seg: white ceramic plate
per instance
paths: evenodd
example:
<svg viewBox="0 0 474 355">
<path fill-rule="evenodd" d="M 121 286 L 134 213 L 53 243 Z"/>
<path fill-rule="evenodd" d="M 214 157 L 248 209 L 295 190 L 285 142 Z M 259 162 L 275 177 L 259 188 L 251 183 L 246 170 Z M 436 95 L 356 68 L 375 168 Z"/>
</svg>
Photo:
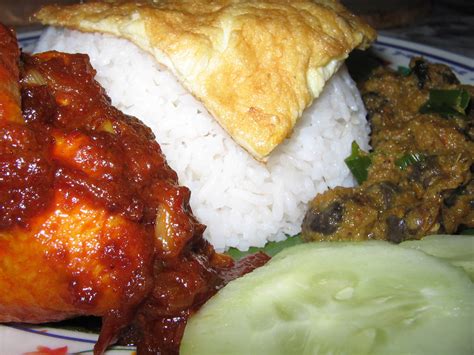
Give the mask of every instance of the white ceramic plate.
<svg viewBox="0 0 474 355">
<path fill-rule="evenodd" d="M 16 325 L 2 325 L 0 329 L 0 355 L 18 355 L 22 354 L 35 355 L 91 354 L 97 335 L 61 329 L 38 326 Z M 395 67 L 400 66 L 407 66 L 410 58 L 414 56 L 422 56 L 432 62 L 441 63 L 449 65 L 463 83 L 474 85 L 474 60 L 426 46 L 384 36 L 380 36 L 373 46 L 374 52 L 381 58 Z M 32 51 L 41 31 L 18 34 L 19 40 L 24 51 L 28 52 Z M 113 347 L 107 354 L 134 355 L 134 348 L 124 347 Z"/>
<path fill-rule="evenodd" d="M 449 65 L 462 83 L 474 85 L 474 60 L 469 58 L 442 50 L 427 46 L 398 39 L 383 36 L 379 36 L 377 42 L 373 45 L 374 51 L 379 57 L 391 63 L 395 66 L 407 66 L 411 57 L 416 56 L 422 56 L 431 62 Z"/>
</svg>

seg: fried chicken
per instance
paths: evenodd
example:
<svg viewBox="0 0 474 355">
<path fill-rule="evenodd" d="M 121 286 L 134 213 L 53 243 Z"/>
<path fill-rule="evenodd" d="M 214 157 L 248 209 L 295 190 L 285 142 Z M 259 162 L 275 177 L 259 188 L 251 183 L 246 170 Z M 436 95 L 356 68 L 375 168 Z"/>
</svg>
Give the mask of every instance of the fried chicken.
<svg viewBox="0 0 474 355">
<path fill-rule="evenodd" d="M 95 72 L 86 55 L 49 52 L 33 55 L 20 54 L 14 34 L 2 25 L 0 32 L 0 288 L 0 322 L 22 322 L 39 323 L 83 315 L 102 316 L 102 330 L 94 352 L 101 353 L 127 328 L 126 335 L 138 346 L 138 353 L 176 353 L 187 318 L 225 283 L 224 271 L 233 265 L 232 259 L 216 253 L 202 237 L 204 227 L 193 216 L 189 206 L 189 190 L 178 185 L 177 175 L 168 165 L 151 131 L 136 119 L 125 115 L 113 107 L 106 93 L 94 79 Z"/>
</svg>

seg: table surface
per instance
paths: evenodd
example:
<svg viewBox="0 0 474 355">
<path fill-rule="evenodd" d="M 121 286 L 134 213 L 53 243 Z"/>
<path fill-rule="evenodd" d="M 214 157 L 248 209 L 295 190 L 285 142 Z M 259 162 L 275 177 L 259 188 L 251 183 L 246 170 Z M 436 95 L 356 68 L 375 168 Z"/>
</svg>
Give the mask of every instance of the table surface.
<svg viewBox="0 0 474 355">
<path fill-rule="evenodd" d="M 379 34 L 402 39 L 412 42 L 419 43 L 441 49 L 467 57 L 474 60 L 474 0 L 449 0 L 444 1 L 433 1 L 432 13 L 410 25 L 399 28 L 380 30 Z"/>
</svg>

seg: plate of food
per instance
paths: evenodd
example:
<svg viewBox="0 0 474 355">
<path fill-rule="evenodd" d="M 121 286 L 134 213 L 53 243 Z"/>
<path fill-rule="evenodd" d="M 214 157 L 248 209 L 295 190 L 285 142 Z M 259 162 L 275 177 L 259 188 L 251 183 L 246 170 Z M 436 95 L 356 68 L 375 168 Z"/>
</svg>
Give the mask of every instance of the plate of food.
<svg viewBox="0 0 474 355">
<path fill-rule="evenodd" d="M 421 353 L 472 353 L 470 326 L 473 318 L 472 237 L 451 235 L 470 232 L 474 225 L 472 202 L 473 113 L 471 101 L 474 79 L 472 60 L 432 48 L 382 36 L 375 40 L 375 31 L 336 3 L 303 1 L 297 6 L 262 0 L 257 3 L 164 3 L 109 2 L 45 7 L 35 17 L 49 27 L 42 31 L 17 34 L 24 53 L 20 58 L 15 39 L 3 28 L 1 59 L 11 85 L 5 89 L 11 111 L 0 111 L 10 133 L 1 141 L 4 166 L 0 245 L 3 294 L 0 303 L 0 354 L 58 354 L 104 352 L 122 354 L 142 353 L 185 354 L 393 353 L 415 349 Z M 421 240 L 429 234 L 451 234 Z"/>
</svg>

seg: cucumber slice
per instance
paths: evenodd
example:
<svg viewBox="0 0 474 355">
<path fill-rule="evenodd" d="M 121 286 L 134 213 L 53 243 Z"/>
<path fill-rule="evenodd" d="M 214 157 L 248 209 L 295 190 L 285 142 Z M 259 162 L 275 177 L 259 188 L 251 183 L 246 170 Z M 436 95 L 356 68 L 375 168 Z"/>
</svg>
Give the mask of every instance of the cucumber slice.
<svg viewBox="0 0 474 355">
<path fill-rule="evenodd" d="M 338 247 L 323 246 L 311 243 L 290 248 L 279 253 L 266 265 L 228 284 L 190 319 L 183 336 L 180 351 L 182 355 L 207 355 L 350 354 L 473 354 L 474 285 L 463 271 L 441 260 L 414 249 L 408 249 L 382 242 L 362 243 L 338 243 Z"/>
<path fill-rule="evenodd" d="M 402 242 L 399 246 L 418 249 L 428 254 L 445 260 L 456 266 L 463 268 L 468 274 L 471 280 L 474 281 L 474 236 L 462 235 L 433 235 L 425 237 L 421 240 L 417 240 Z"/>
</svg>

